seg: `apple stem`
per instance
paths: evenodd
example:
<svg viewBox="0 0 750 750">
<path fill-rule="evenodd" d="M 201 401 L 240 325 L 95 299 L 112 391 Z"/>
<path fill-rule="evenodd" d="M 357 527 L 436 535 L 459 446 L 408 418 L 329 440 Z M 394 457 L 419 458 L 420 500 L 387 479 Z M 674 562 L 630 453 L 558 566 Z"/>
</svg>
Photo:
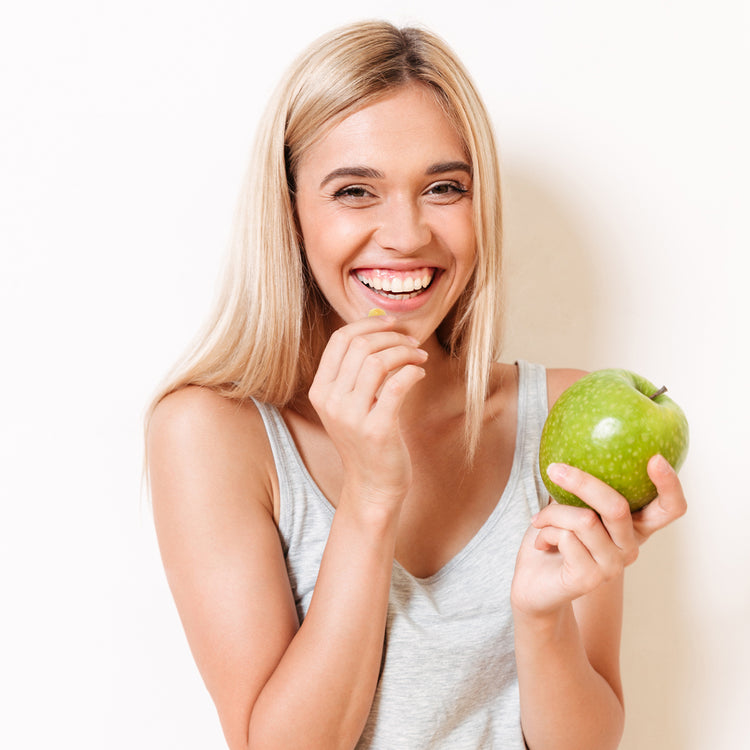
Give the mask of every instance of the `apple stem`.
<svg viewBox="0 0 750 750">
<path fill-rule="evenodd" d="M 667 386 L 663 386 L 648 398 L 652 400 L 654 400 L 659 396 L 667 392 Z"/>
</svg>

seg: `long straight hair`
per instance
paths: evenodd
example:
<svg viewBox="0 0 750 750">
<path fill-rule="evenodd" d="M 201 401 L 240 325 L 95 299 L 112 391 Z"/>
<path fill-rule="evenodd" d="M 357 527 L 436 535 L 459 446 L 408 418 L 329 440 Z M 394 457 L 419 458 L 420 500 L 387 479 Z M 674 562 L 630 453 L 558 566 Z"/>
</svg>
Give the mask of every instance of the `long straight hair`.
<svg viewBox="0 0 750 750">
<path fill-rule="evenodd" d="M 462 363 L 466 389 L 466 454 L 472 457 L 478 441 L 491 366 L 499 355 L 501 323 L 501 250 L 502 232 L 499 167 L 495 140 L 489 116 L 466 70 L 449 47 L 437 35 L 419 28 L 400 29 L 387 22 L 366 21 L 339 28 L 323 36 L 297 58 L 274 93 L 259 126 L 237 208 L 227 267 L 213 314 L 193 346 L 160 388 L 148 414 L 165 395 L 189 384 L 207 386 L 228 397 L 241 400 L 251 397 L 282 407 L 310 385 L 326 339 L 321 323 L 328 307 L 309 272 L 294 214 L 294 183 L 301 156 L 321 135 L 348 115 L 410 83 L 420 83 L 432 91 L 461 138 L 473 171 L 473 205 L 476 242 L 476 265 L 470 281 L 439 332 L 442 347 Z"/>
</svg>

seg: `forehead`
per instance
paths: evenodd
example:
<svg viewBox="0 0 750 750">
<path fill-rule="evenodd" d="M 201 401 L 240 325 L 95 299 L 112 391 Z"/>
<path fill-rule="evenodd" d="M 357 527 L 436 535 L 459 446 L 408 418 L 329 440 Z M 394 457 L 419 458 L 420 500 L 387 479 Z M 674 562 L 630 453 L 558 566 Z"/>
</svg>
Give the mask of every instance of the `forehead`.
<svg viewBox="0 0 750 750">
<path fill-rule="evenodd" d="M 300 162 L 300 172 L 307 169 L 324 168 L 337 163 L 364 163 L 376 166 L 389 164 L 445 161 L 453 159 L 466 159 L 466 150 L 462 138 L 432 92 L 425 85 L 409 84 L 357 110 L 329 128 L 303 153 Z"/>
</svg>

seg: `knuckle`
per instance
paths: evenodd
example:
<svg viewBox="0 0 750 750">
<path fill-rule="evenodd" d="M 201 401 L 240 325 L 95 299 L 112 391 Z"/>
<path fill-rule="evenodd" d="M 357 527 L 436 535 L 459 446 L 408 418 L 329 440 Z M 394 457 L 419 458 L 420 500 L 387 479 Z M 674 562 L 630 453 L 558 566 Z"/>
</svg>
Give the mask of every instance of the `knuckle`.
<svg viewBox="0 0 750 750">
<path fill-rule="evenodd" d="M 578 535 L 573 531 L 569 529 L 561 529 L 559 533 L 560 535 L 559 543 L 562 545 L 569 545 L 578 541 Z"/>
<path fill-rule="evenodd" d="M 327 394 L 319 399 L 316 407 L 318 411 L 337 421 L 341 421 L 349 415 L 350 410 L 345 408 L 343 395 L 334 391 Z"/>
<path fill-rule="evenodd" d="M 680 496 L 675 513 L 675 517 L 678 518 L 683 516 L 687 513 L 688 507 L 687 502 L 684 496 Z"/>
<path fill-rule="evenodd" d="M 639 555 L 639 545 L 632 545 L 634 546 L 624 552 L 623 559 L 624 565 L 627 566 L 632 565 L 637 559 Z"/>
<path fill-rule="evenodd" d="M 579 523 L 582 530 L 593 530 L 600 522 L 598 514 L 593 509 L 582 509 Z"/>
<path fill-rule="evenodd" d="M 324 399 L 321 391 L 311 388 L 308 393 L 308 397 L 312 405 L 316 411 L 320 412 L 324 405 Z"/>
<path fill-rule="evenodd" d="M 623 521 L 628 519 L 631 515 L 630 507 L 626 499 L 620 496 L 612 505 L 609 511 L 608 516 L 615 521 Z"/>
<path fill-rule="evenodd" d="M 366 337 L 362 335 L 357 335 L 351 340 L 350 346 L 353 350 L 360 353 L 368 351 L 369 345 Z"/>
<path fill-rule="evenodd" d="M 309 387 L 308 394 L 309 399 L 319 399 L 321 396 L 324 390 L 320 375 L 316 373 L 316 375 Z"/>
<path fill-rule="evenodd" d="M 399 378 L 392 377 L 386 382 L 384 386 L 384 390 L 387 390 L 393 396 L 398 397 L 402 395 L 406 389 L 405 385 L 402 382 Z"/>
<path fill-rule="evenodd" d="M 388 367 L 382 356 L 378 353 L 368 357 L 363 366 L 370 372 L 376 376 L 383 377 L 388 373 Z"/>
<path fill-rule="evenodd" d="M 330 335 L 329 340 L 329 344 L 333 344 L 336 345 L 341 342 L 345 340 L 346 335 L 343 328 L 338 328 Z"/>
</svg>

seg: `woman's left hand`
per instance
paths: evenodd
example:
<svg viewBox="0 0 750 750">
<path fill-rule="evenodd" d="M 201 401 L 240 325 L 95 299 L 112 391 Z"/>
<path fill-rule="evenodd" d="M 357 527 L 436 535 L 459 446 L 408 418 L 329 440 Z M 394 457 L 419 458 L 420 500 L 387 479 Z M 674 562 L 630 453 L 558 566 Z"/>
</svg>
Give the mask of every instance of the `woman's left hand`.
<svg viewBox="0 0 750 750">
<path fill-rule="evenodd" d="M 548 614 L 618 576 L 637 559 L 639 547 L 652 533 L 684 514 L 687 506 L 678 478 L 667 462 L 659 456 L 654 456 L 648 466 L 649 476 L 657 488 L 658 497 L 642 510 L 632 515 L 626 499 L 603 482 L 576 468 L 560 465 L 550 466 L 550 475 L 554 482 L 582 499 L 590 508 L 564 505 L 552 502 L 534 517 L 520 548 L 513 582 L 512 599 L 514 606 L 531 615 Z"/>
</svg>

